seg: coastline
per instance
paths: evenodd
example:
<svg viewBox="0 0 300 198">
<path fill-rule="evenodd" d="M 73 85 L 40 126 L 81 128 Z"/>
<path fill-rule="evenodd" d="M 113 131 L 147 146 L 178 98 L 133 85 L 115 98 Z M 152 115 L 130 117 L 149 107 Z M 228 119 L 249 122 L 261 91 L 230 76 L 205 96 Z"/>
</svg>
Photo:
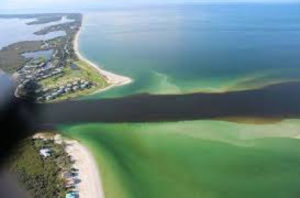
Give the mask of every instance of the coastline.
<svg viewBox="0 0 300 198">
<path fill-rule="evenodd" d="M 99 74 L 100 75 L 104 77 L 108 84 L 108 86 L 104 88 L 102 88 L 92 93 L 93 94 L 105 91 L 111 88 L 121 86 L 132 83 L 133 81 L 131 78 L 124 76 L 119 75 L 105 70 L 100 68 L 99 66 L 86 58 L 80 53 L 79 46 L 79 37 L 81 33 L 83 24 L 84 22 L 84 17 L 83 15 L 82 24 L 80 28 L 75 35 L 73 42 L 73 44 L 74 50 L 76 55 L 80 60 L 85 62 L 96 70 Z"/>
<path fill-rule="evenodd" d="M 78 142 L 79 141 L 73 140 L 66 140 L 65 142 L 67 143 L 66 152 L 75 160 L 74 167 L 78 169 L 80 180 L 80 184 L 79 182 L 78 187 L 79 197 L 98 198 L 104 198 L 104 192 L 99 171 L 97 164 L 89 150 Z"/>
<path fill-rule="evenodd" d="M 94 198 L 105 198 L 104 192 L 101 180 L 101 176 L 95 159 L 90 151 L 78 141 L 72 139 L 68 139 L 59 134 L 43 133 L 38 133 L 33 136 L 34 139 L 53 140 L 57 144 L 66 144 L 65 151 L 71 158 L 74 162 L 73 167 L 78 169 L 78 179 L 77 187 L 76 191 L 78 191 L 79 197 Z"/>
</svg>

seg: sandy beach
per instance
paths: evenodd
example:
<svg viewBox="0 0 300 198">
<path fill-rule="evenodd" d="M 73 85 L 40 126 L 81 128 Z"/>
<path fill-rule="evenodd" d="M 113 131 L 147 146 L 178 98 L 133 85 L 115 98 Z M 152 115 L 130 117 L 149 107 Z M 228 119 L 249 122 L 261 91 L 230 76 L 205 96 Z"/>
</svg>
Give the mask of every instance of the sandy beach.
<svg viewBox="0 0 300 198">
<path fill-rule="evenodd" d="M 104 192 L 103 190 L 97 165 L 91 153 L 83 146 L 77 141 L 73 140 L 67 140 L 69 141 L 64 141 L 67 143 L 66 152 L 75 160 L 74 167 L 78 169 L 79 176 L 80 180 L 80 182 L 78 185 L 79 197 L 88 198 L 104 198 Z"/>
<path fill-rule="evenodd" d="M 57 144 L 61 144 L 64 142 L 66 146 L 65 150 L 71 157 L 74 162 L 73 167 L 78 169 L 78 176 L 79 182 L 77 185 L 77 189 L 80 197 L 85 198 L 104 198 L 104 191 L 102 187 L 102 184 L 98 166 L 92 155 L 88 149 L 75 140 L 64 139 L 61 135 L 57 134 L 56 135 L 43 133 L 38 133 L 33 136 L 34 139 L 53 140 Z"/>
<path fill-rule="evenodd" d="M 87 63 L 95 69 L 100 75 L 104 77 L 109 85 L 109 86 L 103 89 L 101 89 L 98 91 L 96 92 L 101 92 L 109 89 L 113 87 L 125 85 L 130 83 L 134 81 L 131 78 L 124 76 L 119 75 L 102 69 L 96 64 L 92 62 L 86 58 L 81 54 L 80 55 L 79 44 L 79 37 L 82 30 L 81 31 L 83 24 L 80 29 L 76 34 L 73 42 L 74 50 L 78 58 L 83 61 Z M 84 23 L 84 15 L 83 18 L 82 23 Z"/>
</svg>

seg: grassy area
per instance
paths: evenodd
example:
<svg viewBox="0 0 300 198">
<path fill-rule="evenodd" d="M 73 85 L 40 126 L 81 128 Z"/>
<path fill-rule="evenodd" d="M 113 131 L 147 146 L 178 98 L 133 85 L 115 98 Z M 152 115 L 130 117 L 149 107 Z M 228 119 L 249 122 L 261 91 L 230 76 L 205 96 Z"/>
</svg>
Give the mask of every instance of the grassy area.
<svg viewBox="0 0 300 198">
<path fill-rule="evenodd" d="M 25 60 L 27 59 L 21 55 L 26 52 L 27 52 L 40 50 L 42 43 L 41 41 L 25 41 L 21 42 L 18 42 L 2 48 L 0 51 L 0 69 L 8 73 L 13 73 L 15 72 L 23 66 L 27 60 Z"/>
<path fill-rule="evenodd" d="M 64 134 L 78 139 L 90 148 L 99 163 L 104 188 L 107 198 L 128 197 L 148 197 L 181 198 L 208 197 L 221 198 L 244 197 L 249 198 L 258 197 L 265 198 L 270 197 L 275 198 L 298 197 L 300 192 L 299 188 L 300 182 L 300 141 L 288 138 L 299 133 L 299 121 L 291 120 L 279 124 L 261 125 L 242 124 L 214 121 L 196 121 L 161 123 L 121 124 L 89 124 L 73 126 L 65 126 L 61 128 Z"/>
<path fill-rule="evenodd" d="M 83 75 L 85 76 L 90 80 L 97 83 L 100 87 L 103 87 L 107 86 L 107 83 L 103 76 L 100 76 L 98 71 L 95 69 L 90 65 L 86 62 L 81 60 L 74 63 L 79 66 L 83 71 Z"/>
<path fill-rule="evenodd" d="M 40 82 L 43 87 L 52 88 L 61 86 L 73 81 L 81 79 L 86 80 L 92 82 L 96 84 L 97 85 L 89 89 L 78 91 L 74 93 L 63 95 L 57 98 L 56 101 L 79 97 L 82 96 L 92 93 L 100 89 L 104 88 L 109 85 L 108 84 L 104 78 L 104 77 L 99 75 L 98 71 L 97 71 L 87 63 L 83 61 L 79 61 L 73 62 L 80 68 L 78 69 L 71 69 L 70 64 L 67 65 L 64 70 L 64 75 L 62 76 L 58 76 L 46 79 L 45 79 Z"/>
<path fill-rule="evenodd" d="M 71 165 L 70 159 L 66 155 L 63 145 L 54 144 L 52 141 L 45 142 L 41 140 L 36 140 L 28 139 L 23 141 L 13 157 L 10 159 L 9 166 L 13 173 L 15 173 L 17 177 L 20 182 L 24 187 L 34 198 L 47 197 L 53 197 L 64 198 L 66 193 L 64 186 L 64 182 L 60 175 L 62 169 L 61 167 L 69 168 Z M 50 157 L 44 158 L 39 154 L 39 150 L 44 146 L 52 148 L 53 152 Z"/>
</svg>

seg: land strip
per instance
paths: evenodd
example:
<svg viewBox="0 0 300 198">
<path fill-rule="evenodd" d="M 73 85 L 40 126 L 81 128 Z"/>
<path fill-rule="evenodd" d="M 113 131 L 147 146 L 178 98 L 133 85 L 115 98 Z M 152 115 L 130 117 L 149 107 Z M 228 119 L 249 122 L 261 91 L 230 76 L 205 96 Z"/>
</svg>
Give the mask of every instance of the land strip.
<svg viewBox="0 0 300 198">
<path fill-rule="evenodd" d="M 47 102 L 54 102 L 71 99 L 101 91 L 104 91 L 115 86 L 120 86 L 131 82 L 131 79 L 123 76 L 117 75 L 99 68 L 98 66 L 83 57 L 79 52 L 78 40 L 82 22 L 82 15 L 73 13 L 69 14 L 58 13 L 60 14 L 22 15 L 0 15 L 0 17 L 11 18 L 26 18 L 35 19 L 26 25 L 31 25 L 46 24 L 50 22 L 58 22 L 64 17 L 68 19 L 67 22 L 50 25 L 45 27 L 34 33 L 37 35 L 45 35 L 52 32 L 64 31 L 67 35 L 63 36 L 59 36 L 52 39 L 40 41 L 28 41 L 16 43 L 3 48 L 0 52 L 0 69 L 5 72 L 13 74 L 18 84 L 15 93 L 16 97 L 27 98 L 40 103 Z M 36 54 L 51 50 L 51 56 L 47 57 L 40 55 L 37 57 L 24 57 L 24 54 L 29 53 Z"/>
<path fill-rule="evenodd" d="M 22 186 L 29 192 L 32 197 L 54 197 L 64 198 L 69 196 L 78 197 L 103 198 L 104 194 L 97 165 L 91 153 L 77 141 L 64 138 L 57 134 L 52 132 L 46 132 L 42 133 L 38 133 L 33 136 L 22 141 L 17 147 L 15 154 L 8 161 L 6 168 L 15 175 Z"/>
</svg>

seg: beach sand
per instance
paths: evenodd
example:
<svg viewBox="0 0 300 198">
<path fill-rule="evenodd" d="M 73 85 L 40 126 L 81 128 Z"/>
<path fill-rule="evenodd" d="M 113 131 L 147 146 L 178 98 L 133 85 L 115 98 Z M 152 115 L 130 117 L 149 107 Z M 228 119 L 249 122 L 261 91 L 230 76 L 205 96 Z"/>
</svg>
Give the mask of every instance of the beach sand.
<svg viewBox="0 0 300 198">
<path fill-rule="evenodd" d="M 66 152 L 75 160 L 74 167 L 78 169 L 79 177 L 80 181 L 78 187 L 79 197 L 90 198 L 105 198 L 104 193 L 101 182 L 99 170 L 97 164 L 88 149 L 81 145 L 78 141 L 74 140 L 63 140 L 58 134 L 55 139 L 57 143 L 61 143 L 63 141 L 67 143 Z M 83 61 L 87 63 L 97 71 L 100 75 L 104 77 L 109 85 L 105 88 L 100 89 L 95 92 L 102 92 L 107 90 L 113 87 L 125 85 L 130 83 L 133 81 L 131 78 L 115 74 L 111 72 L 102 69 L 97 65 L 84 57 L 84 56 L 80 54 L 79 49 L 79 37 L 81 32 L 81 28 L 76 34 L 73 42 L 74 50 L 78 58 Z"/>
<path fill-rule="evenodd" d="M 102 69 L 96 64 L 87 59 L 81 54 L 80 55 L 79 46 L 79 38 L 81 31 L 82 27 L 82 25 L 80 29 L 76 34 L 73 42 L 74 50 L 78 58 L 83 61 L 87 63 L 97 71 L 100 75 L 104 77 L 109 85 L 108 87 L 102 88 L 95 92 L 102 92 L 107 90 L 113 87 L 122 86 L 130 83 L 134 81 L 131 78 L 124 76 L 119 75 Z M 84 22 L 84 16 L 83 18 L 83 24 Z"/>
<path fill-rule="evenodd" d="M 91 153 L 83 146 L 78 142 L 74 140 L 67 140 L 69 141 L 64 141 L 67 143 L 66 152 L 75 160 L 74 167 L 78 169 L 79 171 L 79 176 L 80 182 L 78 185 L 79 197 L 88 198 L 104 198 L 104 192 L 103 190 L 97 165 Z"/>
<path fill-rule="evenodd" d="M 80 197 L 87 198 L 104 198 L 104 191 L 103 191 L 101 179 L 98 166 L 92 155 L 88 149 L 75 140 L 66 139 L 61 136 L 62 135 L 50 133 L 38 133 L 33 136 L 34 139 L 53 140 L 56 144 L 60 144 L 65 143 L 66 145 L 66 151 L 71 157 L 74 161 L 73 167 L 78 169 L 78 176 L 79 182 L 77 188 Z"/>
</svg>

